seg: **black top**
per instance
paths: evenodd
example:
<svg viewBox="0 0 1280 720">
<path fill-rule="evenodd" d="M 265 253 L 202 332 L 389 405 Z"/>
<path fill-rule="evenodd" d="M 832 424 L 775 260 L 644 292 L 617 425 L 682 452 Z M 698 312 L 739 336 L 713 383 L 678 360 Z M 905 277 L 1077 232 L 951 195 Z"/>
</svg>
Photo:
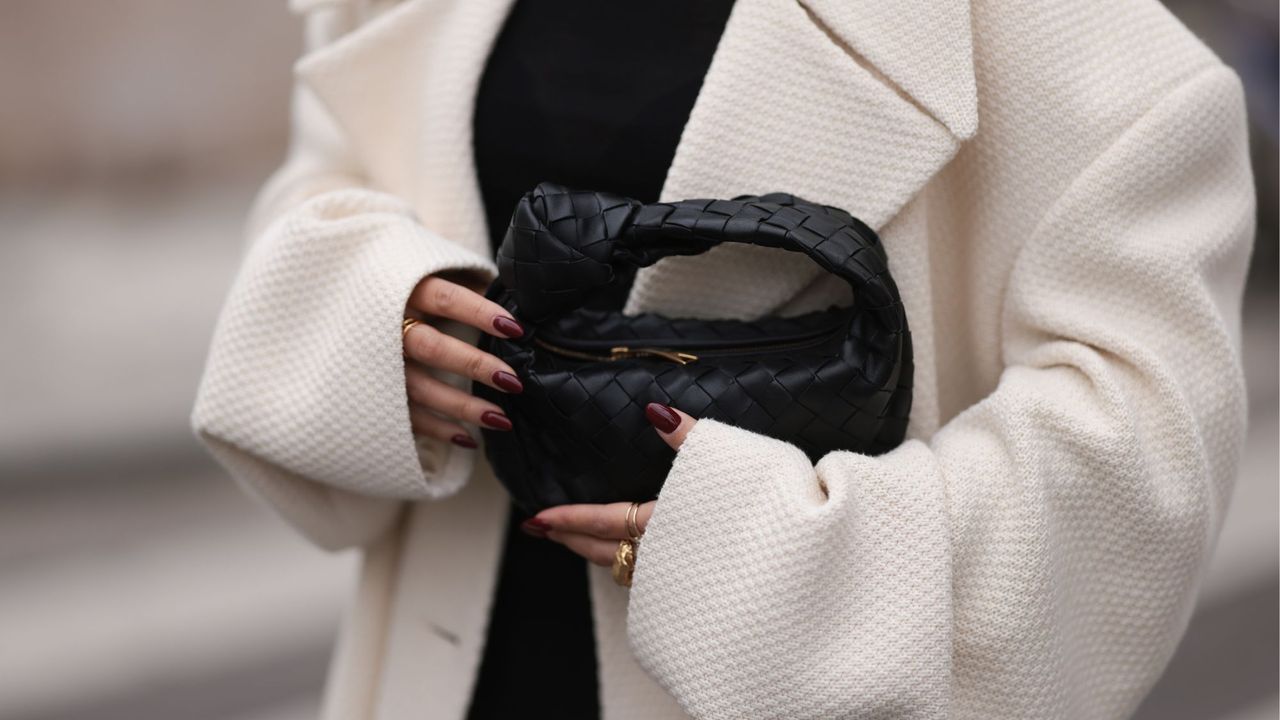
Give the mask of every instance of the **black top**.
<svg viewBox="0 0 1280 720">
<path fill-rule="evenodd" d="M 519 197 L 543 180 L 576 188 L 614 192 L 646 202 L 656 202 L 679 139 L 732 6 L 732 0 L 542 0 L 517 2 L 497 39 L 479 87 L 474 116 L 475 159 L 492 245 L 497 249 Z M 594 640 L 584 561 L 557 544 L 529 537 L 518 531 L 521 516 L 512 508 L 485 649 L 469 715 L 471 719 L 524 717 L 595 718 L 599 716 Z M 605 302 L 621 303 L 620 295 Z"/>
</svg>

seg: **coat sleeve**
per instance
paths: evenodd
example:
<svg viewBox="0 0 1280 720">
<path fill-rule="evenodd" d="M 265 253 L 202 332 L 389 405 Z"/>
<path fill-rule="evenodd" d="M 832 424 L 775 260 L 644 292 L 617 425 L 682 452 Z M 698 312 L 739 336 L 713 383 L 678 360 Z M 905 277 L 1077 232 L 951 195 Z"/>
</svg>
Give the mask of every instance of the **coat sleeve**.
<svg viewBox="0 0 1280 720">
<path fill-rule="evenodd" d="M 814 466 L 793 446 L 715 422 L 698 422 L 679 452 L 640 548 L 629 608 L 628 635 L 638 662 L 696 718 L 1128 717 L 1166 664 L 1186 623 L 1232 487 L 1244 436 L 1245 394 L 1239 350 L 1239 307 L 1253 231 L 1254 204 L 1239 80 L 1228 70 L 1216 67 L 1188 81 L 1142 116 L 1076 178 L 1020 249 L 1006 292 L 1000 341 L 1005 368 L 996 389 L 925 441 L 913 440 L 880 457 L 834 452 Z"/>
<path fill-rule="evenodd" d="M 303 84 L 294 93 L 292 146 L 288 160 L 261 191 L 249 225 L 250 243 L 218 321 L 192 417 L 194 429 L 220 463 L 314 542 L 331 549 L 368 544 L 389 527 L 403 500 L 434 498 L 455 492 L 470 474 L 474 453 L 437 440 L 415 439 L 410 429 L 401 344 L 401 323 L 409 293 L 423 277 L 443 271 L 471 271 L 490 278 L 495 272 L 491 261 L 431 232 L 418 222 L 406 202 L 370 188 L 333 118 Z M 305 15 L 308 45 L 313 48 L 332 40 L 356 21 L 351 2 L 295 2 L 294 6 Z M 470 338 L 463 329 L 447 328 Z"/>
</svg>

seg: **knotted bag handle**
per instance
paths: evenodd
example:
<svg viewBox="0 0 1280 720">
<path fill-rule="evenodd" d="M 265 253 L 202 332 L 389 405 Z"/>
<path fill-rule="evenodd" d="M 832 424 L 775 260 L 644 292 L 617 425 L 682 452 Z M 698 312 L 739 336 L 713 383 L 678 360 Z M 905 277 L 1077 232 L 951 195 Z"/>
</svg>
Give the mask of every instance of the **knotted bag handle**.
<svg viewBox="0 0 1280 720">
<path fill-rule="evenodd" d="M 520 199 L 497 256 L 499 277 L 490 293 L 522 320 L 536 325 L 580 308 L 590 295 L 612 282 L 620 266 L 647 266 L 666 256 L 700 254 L 724 242 L 773 247 L 806 254 L 825 270 L 846 280 L 854 292 L 855 306 L 878 320 L 883 330 L 895 335 L 906 326 L 899 293 L 888 271 L 886 254 L 874 230 L 842 210 L 814 204 L 784 193 L 739 197 L 732 200 L 695 200 L 648 204 L 614 194 L 571 190 L 552 183 L 542 183 Z"/>
</svg>

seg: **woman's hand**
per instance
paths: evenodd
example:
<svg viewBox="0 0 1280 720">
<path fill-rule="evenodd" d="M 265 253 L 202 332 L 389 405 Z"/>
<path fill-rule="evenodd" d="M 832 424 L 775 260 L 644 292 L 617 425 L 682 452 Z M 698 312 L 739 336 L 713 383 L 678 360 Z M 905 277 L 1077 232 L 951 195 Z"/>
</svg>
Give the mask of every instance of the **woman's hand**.
<svg viewBox="0 0 1280 720">
<path fill-rule="evenodd" d="M 496 430 L 511 430 L 511 422 L 497 406 L 454 387 L 432 376 L 428 369 L 461 375 L 507 393 L 522 393 L 523 386 L 511 367 L 494 356 L 441 331 L 430 324 L 435 318 L 459 321 L 496 337 L 513 338 L 522 336 L 525 330 L 506 310 L 467 285 L 438 276 L 428 276 L 416 286 L 409 299 L 406 316 L 420 321 L 403 334 L 403 353 L 410 362 L 406 364 L 406 382 L 410 406 L 410 419 L 414 434 L 450 441 L 462 447 L 475 448 L 478 444 L 457 421 L 472 423 Z"/>
<path fill-rule="evenodd" d="M 630 537 L 626 527 L 626 518 L 630 503 L 562 505 L 544 510 L 523 523 L 522 528 L 527 533 L 561 543 L 594 564 L 606 567 L 612 566 L 619 541 Z M 653 403 L 646 406 L 646 415 L 664 441 L 678 451 L 688 433 L 698 420 L 669 406 Z M 642 535 L 653 512 L 654 501 L 642 503 L 636 515 L 636 525 Z"/>
</svg>

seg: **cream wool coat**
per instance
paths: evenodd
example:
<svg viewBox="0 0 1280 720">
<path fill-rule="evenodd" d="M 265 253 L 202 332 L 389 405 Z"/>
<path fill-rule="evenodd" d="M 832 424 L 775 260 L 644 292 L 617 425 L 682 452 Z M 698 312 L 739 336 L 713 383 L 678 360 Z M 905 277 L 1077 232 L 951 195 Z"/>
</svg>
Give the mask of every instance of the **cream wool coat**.
<svg viewBox="0 0 1280 720">
<path fill-rule="evenodd" d="M 698 425 L 679 454 L 653 516 L 630 593 L 593 568 L 592 585 L 604 717 L 610 720 L 680 718 L 1124 718 L 1132 712 L 1176 648 L 1229 497 L 1246 423 L 1237 326 L 1254 213 L 1239 81 L 1153 0 L 738 0 L 682 137 L 662 195 L 669 199 L 786 191 L 851 210 L 881 232 L 906 304 L 918 354 L 909 442 L 881 458 L 834 452 L 814 466 L 792 446 L 709 421 Z M 389 8 L 348 0 L 300 1 L 312 50 L 298 63 L 294 149 L 259 201 L 246 257 L 217 329 L 194 416 L 196 430 L 226 467 L 322 547 L 365 549 L 362 577 L 333 662 L 325 712 L 331 720 L 462 718 L 482 649 L 506 503 L 481 454 L 410 436 L 398 330 L 407 295 L 420 277 L 449 268 L 493 272 L 469 142 L 476 82 L 511 0 L 407 0 Z M 812 309 L 840 299 L 838 288 L 805 259 L 756 248 L 721 247 L 702 257 L 668 259 L 640 274 L 628 308 L 688 316 L 739 318 Z"/>
</svg>

